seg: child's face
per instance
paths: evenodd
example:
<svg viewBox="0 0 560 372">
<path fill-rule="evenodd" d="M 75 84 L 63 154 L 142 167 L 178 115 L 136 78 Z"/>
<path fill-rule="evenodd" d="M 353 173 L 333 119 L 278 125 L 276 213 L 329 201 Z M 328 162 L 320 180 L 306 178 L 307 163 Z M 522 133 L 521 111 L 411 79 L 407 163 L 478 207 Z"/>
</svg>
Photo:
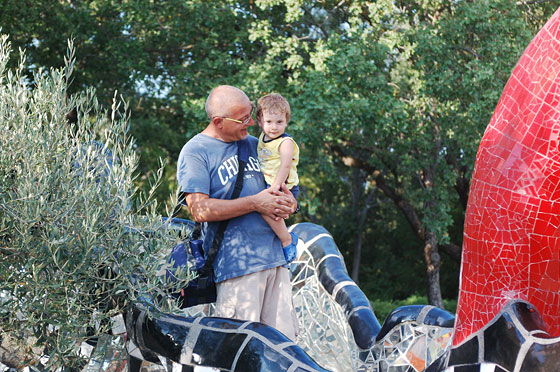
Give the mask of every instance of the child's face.
<svg viewBox="0 0 560 372">
<path fill-rule="evenodd" d="M 287 126 L 286 115 L 283 113 L 278 113 L 267 111 L 263 111 L 262 116 L 259 121 L 259 125 L 265 134 L 265 139 L 272 139 L 277 137 L 283 134 Z"/>
</svg>

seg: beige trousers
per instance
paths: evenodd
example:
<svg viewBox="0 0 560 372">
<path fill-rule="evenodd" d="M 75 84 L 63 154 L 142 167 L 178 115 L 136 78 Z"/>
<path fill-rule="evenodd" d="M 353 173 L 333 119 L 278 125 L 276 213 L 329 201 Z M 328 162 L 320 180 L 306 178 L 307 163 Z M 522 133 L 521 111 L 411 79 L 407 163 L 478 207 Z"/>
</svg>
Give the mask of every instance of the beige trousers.
<svg viewBox="0 0 560 372">
<path fill-rule="evenodd" d="M 260 322 L 275 328 L 294 341 L 298 332 L 298 323 L 293 303 L 289 269 L 282 267 L 277 267 L 227 280 L 217 284 L 217 298 L 215 316 L 221 317 Z"/>
</svg>

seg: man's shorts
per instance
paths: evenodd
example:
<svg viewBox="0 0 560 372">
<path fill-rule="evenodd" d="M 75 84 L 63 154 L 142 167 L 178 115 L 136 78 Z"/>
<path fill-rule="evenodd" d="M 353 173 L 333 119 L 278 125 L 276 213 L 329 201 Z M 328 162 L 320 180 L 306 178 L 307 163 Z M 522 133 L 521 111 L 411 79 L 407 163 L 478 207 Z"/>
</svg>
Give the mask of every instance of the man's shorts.
<svg viewBox="0 0 560 372">
<path fill-rule="evenodd" d="M 226 280 L 217 284 L 217 298 L 215 316 L 260 322 L 275 328 L 294 341 L 298 332 L 298 322 L 293 303 L 292 292 L 289 270 L 284 267 L 278 267 Z"/>
</svg>

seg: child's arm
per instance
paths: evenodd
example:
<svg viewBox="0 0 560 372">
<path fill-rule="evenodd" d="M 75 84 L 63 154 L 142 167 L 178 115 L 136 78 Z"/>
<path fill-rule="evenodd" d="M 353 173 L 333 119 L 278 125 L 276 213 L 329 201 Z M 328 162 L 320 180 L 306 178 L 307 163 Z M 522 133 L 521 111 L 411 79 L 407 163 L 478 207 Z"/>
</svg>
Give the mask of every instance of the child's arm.
<svg viewBox="0 0 560 372">
<path fill-rule="evenodd" d="M 279 169 L 271 186 L 272 190 L 279 190 L 281 185 L 287 180 L 290 170 L 293 159 L 294 149 L 294 143 L 291 138 L 287 138 L 281 143 L 279 147 L 280 159 L 280 165 Z"/>
</svg>

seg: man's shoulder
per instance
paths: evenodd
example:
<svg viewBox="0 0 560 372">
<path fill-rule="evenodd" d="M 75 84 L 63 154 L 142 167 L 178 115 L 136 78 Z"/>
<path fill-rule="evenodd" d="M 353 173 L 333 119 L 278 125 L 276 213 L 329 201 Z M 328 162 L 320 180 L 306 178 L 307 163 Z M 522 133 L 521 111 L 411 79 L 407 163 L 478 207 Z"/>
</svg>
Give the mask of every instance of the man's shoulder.
<svg viewBox="0 0 560 372">
<path fill-rule="evenodd" d="M 189 140 L 188 139 L 187 143 L 184 145 L 190 147 L 205 143 L 210 141 L 211 139 L 211 137 L 198 133 Z"/>
<path fill-rule="evenodd" d="M 211 137 L 199 133 L 191 138 L 183 147 L 181 152 L 193 153 L 197 153 L 206 150 L 210 148 L 215 148 L 219 143 Z"/>
</svg>

